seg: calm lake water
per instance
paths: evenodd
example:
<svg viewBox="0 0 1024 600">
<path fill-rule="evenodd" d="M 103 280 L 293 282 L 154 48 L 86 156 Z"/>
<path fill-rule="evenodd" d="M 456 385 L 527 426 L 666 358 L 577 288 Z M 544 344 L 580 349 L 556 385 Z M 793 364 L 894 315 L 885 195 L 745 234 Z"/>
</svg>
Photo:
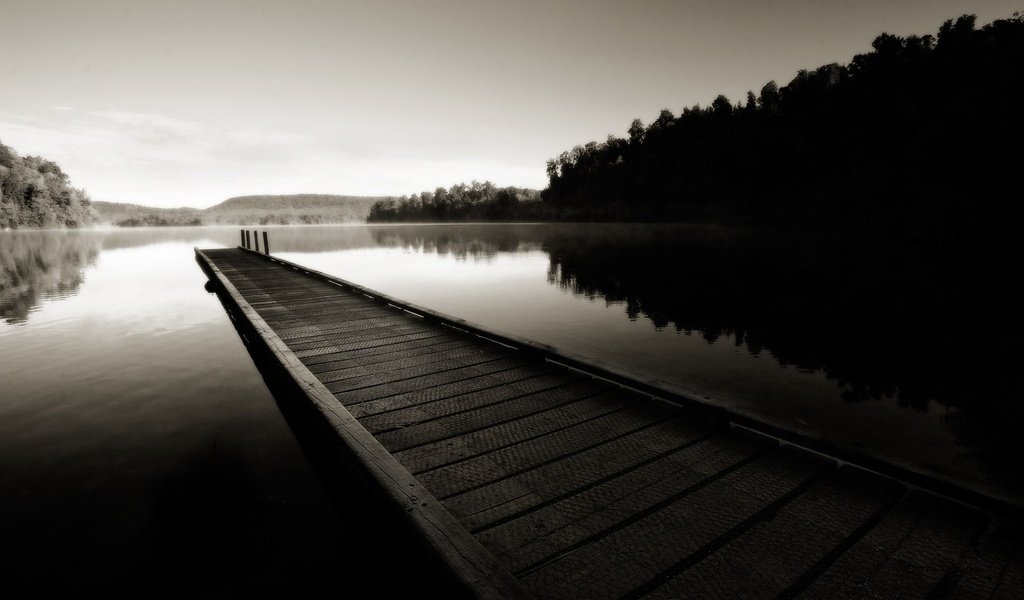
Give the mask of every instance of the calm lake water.
<svg viewBox="0 0 1024 600">
<path fill-rule="evenodd" d="M 1020 497 L 1020 475 L 1005 455 L 1019 449 L 1020 385 L 1012 378 L 1020 358 L 1019 294 L 1001 266 L 861 241 L 705 227 L 632 225 L 357 226 L 269 228 L 273 253 L 427 307 L 600 361 L 635 376 L 660 381 L 771 423 L 1006 496 Z M 220 561 L 287 562 L 299 570 L 351 558 L 344 544 L 346 523 L 332 518 L 330 504 L 217 298 L 204 290 L 205 277 L 194 261 L 193 248 L 237 245 L 235 227 L 0 233 L 0 487 L 3 551 L 59 561 L 86 583 L 92 575 L 75 571 L 74 558 L 86 552 L 96 560 L 121 560 L 137 554 L 141 569 L 165 575 L 167 570 L 205 569 Z M 214 547 L 183 567 L 181 555 L 157 561 L 168 548 L 187 549 L 197 534 Z M 312 531 L 302 545 L 268 547 L 298 530 Z M 212 514 L 197 531 L 181 516 L 208 509 Z"/>
</svg>

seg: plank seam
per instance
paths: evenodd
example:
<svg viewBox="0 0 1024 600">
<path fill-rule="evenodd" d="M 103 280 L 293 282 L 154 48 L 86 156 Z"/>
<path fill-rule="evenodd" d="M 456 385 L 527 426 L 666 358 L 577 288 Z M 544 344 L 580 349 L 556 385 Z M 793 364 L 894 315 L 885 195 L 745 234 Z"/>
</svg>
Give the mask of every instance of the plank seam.
<svg viewBox="0 0 1024 600">
<path fill-rule="evenodd" d="M 605 476 L 588 482 L 584 485 L 572 489 L 550 498 L 530 507 L 500 518 L 471 530 L 473 534 L 478 534 L 512 521 L 573 496 L 583 493 L 625 475 L 635 470 L 646 466 L 714 437 L 724 435 L 723 431 L 712 431 L 707 434 L 693 439 L 669 450 L 664 451 L 637 463 L 633 463 Z M 608 440 L 608 445 L 618 440 Z"/>
<path fill-rule="evenodd" d="M 723 547 L 761 522 L 769 520 L 783 508 L 836 469 L 834 462 L 829 468 L 825 468 L 776 500 L 702 547 L 624 595 L 622 600 L 637 600 L 650 593 Z"/>
<path fill-rule="evenodd" d="M 683 488 L 676 493 L 614 524 L 588 536 L 555 553 L 539 559 L 529 565 L 514 572 L 515 576 L 520 578 L 539 570 L 558 559 L 611 534 L 625 528 L 697 491 L 722 479 L 737 470 L 766 455 L 778 447 L 769 445 L 734 463 L 710 476 Z"/>
<path fill-rule="evenodd" d="M 590 423 L 599 419 L 611 416 L 636 406 L 643 404 L 643 400 L 639 401 L 632 401 L 616 409 L 590 417 L 578 422 L 573 423 L 545 432 L 489 449 L 485 452 L 492 453 L 507 448 L 529 442 L 547 436 L 563 432 L 569 429 Z M 476 454 L 471 456 L 461 457 L 451 462 L 431 467 L 414 472 L 415 475 L 420 475 L 478 458 L 481 454 Z M 596 395 L 602 394 L 607 392 L 602 392 Z"/>
<path fill-rule="evenodd" d="M 439 420 L 475 411 L 494 407 L 501 404 L 558 389 L 570 385 L 584 381 L 582 378 L 576 380 L 559 383 L 551 387 L 531 392 L 525 392 L 511 397 L 480 405 L 426 418 L 419 420 L 415 423 L 416 426 L 429 423 L 433 423 Z M 471 433 L 492 426 L 506 423 L 523 418 L 535 415 L 550 409 L 551 408 L 544 408 L 531 413 L 527 413 L 523 415 L 476 428 L 441 439 L 446 439 L 467 433 Z M 397 430 L 404 429 L 403 427 L 396 427 L 384 430 L 376 430 L 376 433 L 384 433 Z M 552 408 L 560 407 L 585 398 L 571 400 Z M 485 391 L 493 388 L 484 388 L 484 389 L 459 395 L 465 395 L 477 393 L 481 391 Z M 520 381 L 526 381 L 530 379 L 543 376 L 542 373 Z M 419 444 L 402 449 L 411 449 L 425 444 Z M 435 402 L 441 402 L 458 396 L 452 396 Z M 430 402 L 416 405 L 421 406 L 434 403 Z M 509 384 L 503 383 L 496 387 L 499 387 Z M 404 410 L 401 408 L 394 410 Z"/>
</svg>

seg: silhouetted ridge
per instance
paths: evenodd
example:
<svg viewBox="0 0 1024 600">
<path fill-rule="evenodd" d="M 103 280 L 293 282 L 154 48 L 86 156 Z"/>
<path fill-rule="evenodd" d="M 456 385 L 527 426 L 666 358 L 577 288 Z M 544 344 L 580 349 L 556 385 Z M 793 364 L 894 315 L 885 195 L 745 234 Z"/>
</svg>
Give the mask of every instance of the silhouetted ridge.
<svg viewBox="0 0 1024 600">
<path fill-rule="evenodd" d="M 102 221 L 123 226 L 170 226 L 216 224 L 311 224 L 361 222 L 365 221 L 373 204 L 388 197 L 379 196 L 373 197 L 318 194 L 297 194 L 293 195 L 259 195 L 234 197 L 206 209 L 182 208 L 157 208 L 131 204 L 96 202 L 96 208 Z"/>
<path fill-rule="evenodd" d="M 303 210 L 325 208 L 339 208 L 371 206 L 374 202 L 388 198 L 384 196 L 373 196 L 375 197 L 319 194 L 296 194 L 292 195 L 255 195 L 232 197 L 203 211 L 209 213 L 249 210 Z"/>
</svg>

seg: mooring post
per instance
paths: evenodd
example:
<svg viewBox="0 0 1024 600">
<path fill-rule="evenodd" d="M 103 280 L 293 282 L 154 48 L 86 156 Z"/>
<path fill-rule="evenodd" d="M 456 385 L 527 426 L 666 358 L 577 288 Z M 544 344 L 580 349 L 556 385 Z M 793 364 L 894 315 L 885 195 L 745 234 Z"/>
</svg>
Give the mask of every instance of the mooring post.
<svg viewBox="0 0 1024 600">
<path fill-rule="evenodd" d="M 260 251 L 259 238 L 259 232 L 255 230 L 253 232 L 254 243 L 255 245 L 255 251 L 258 252 Z"/>
<path fill-rule="evenodd" d="M 269 248 L 268 233 L 267 231 L 264 231 L 263 234 L 264 249 L 264 253 L 268 255 L 270 254 Z"/>
<path fill-rule="evenodd" d="M 251 248 L 250 247 L 250 232 L 246 229 L 244 233 L 245 237 L 245 242 L 244 247 L 247 249 Z"/>
<path fill-rule="evenodd" d="M 241 231 L 240 229 L 240 234 L 241 238 L 240 245 L 244 247 L 245 243 L 245 232 L 243 228 Z"/>
</svg>

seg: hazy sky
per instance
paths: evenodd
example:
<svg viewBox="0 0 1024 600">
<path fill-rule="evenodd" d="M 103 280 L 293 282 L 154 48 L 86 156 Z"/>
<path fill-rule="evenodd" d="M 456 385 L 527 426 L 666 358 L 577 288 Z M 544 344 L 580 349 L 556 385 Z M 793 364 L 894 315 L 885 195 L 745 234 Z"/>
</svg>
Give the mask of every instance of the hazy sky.
<svg viewBox="0 0 1024 600">
<path fill-rule="evenodd" d="M 575 145 L 624 133 L 633 117 L 651 121 L 660 109 L 706 104 L 721 92 L 735 100 L 773 78 L 783 85 L 800 69 L 847 60 L 868 48 L 878 32 L 933 34 L 943 20 L 971 11 L 982 24 L 1024 8 L 1024 0 L 686 0 L 406 1 L 230 1 L 0 0 L 0 140 L 23 154 L 40 154 L 57 161 L 95 199 L 168 206 L 208 206 L 235 194 L 315 192 L 396 196 L 475 179 L 510 185 L 544 187 L 544 161 Z"/>
</svg>

